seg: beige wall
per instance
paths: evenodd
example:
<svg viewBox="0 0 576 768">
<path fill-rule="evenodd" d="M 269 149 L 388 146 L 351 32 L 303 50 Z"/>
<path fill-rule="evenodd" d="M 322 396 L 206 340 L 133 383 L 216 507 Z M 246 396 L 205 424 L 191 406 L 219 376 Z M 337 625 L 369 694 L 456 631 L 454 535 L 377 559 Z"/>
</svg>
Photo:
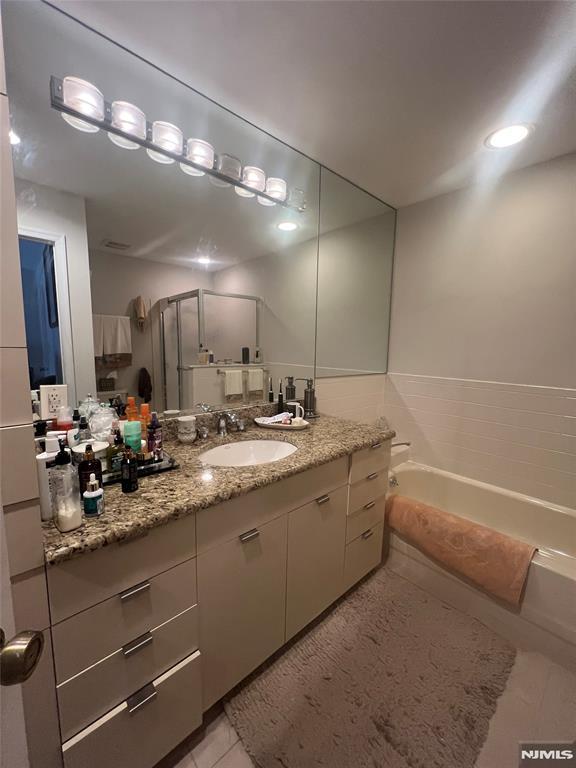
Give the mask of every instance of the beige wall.
<svg viewBox="0 0 576 768">
<path fill-rule="evenodd" d="M 400 209 L 395 259 L 389 368 L 385 389 L 385 413 L 402 438 L 412 440 L 415 460 L 575 508 L 576 504 L 576 157 L 572 154 L 507 175 L 492 191 L 476 187 Z"/>
</svg>

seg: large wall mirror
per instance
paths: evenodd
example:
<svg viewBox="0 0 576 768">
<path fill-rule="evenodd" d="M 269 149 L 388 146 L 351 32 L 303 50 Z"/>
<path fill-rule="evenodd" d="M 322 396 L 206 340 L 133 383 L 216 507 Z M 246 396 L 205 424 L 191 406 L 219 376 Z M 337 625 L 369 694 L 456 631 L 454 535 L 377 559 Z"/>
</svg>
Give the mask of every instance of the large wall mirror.
<svg viewBox="0 0 576 768">
<path fill-rule="evenodd" d="M 43 383 L 67 383 L 71 402 L 96 391 L 101 400 L 131 394 L 151 402 L 155 410 L 197 410 L 200 405 L 255 403 L 267 398 L 269 377 L 278 391 L 278 379 L 385 372 L 394 211 L 321 166 L 51 7 L 37 1 L 2 4 L 17 203 L 31 389 Z"/>
</svg>

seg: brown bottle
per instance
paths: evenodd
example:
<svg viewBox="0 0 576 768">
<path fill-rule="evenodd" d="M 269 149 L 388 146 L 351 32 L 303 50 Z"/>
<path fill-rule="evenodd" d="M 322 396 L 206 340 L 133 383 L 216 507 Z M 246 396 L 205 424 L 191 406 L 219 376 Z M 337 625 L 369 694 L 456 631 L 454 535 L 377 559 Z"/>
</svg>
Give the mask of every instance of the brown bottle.
<svg viewBox="0 0 576 768">
<path fill-rule="evenodd" d="M 102 465 L 100 460 L 96 458 L 91 446 L 89 443 L 87 446 L 82 460 L 78 466 L 80 492 L 81 498 L 85 490 L 87 490 L 90 479 L 90 476 L 93 472 L 102 488 Z"/>
</svg>

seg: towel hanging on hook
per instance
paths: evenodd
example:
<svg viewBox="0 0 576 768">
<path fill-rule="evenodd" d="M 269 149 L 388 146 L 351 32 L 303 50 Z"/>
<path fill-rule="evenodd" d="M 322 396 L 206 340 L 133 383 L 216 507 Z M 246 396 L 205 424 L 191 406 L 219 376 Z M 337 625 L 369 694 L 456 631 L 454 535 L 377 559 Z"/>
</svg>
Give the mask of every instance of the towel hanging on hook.
<svg viewBox="0 0 576 768">
<path fill-rule="evenodd" d="M 134 310 L 135 316 L 139 330 L 143 332 L 148 312 L 144 299 L 139 295 L 133 300 Z"/>
</svg>

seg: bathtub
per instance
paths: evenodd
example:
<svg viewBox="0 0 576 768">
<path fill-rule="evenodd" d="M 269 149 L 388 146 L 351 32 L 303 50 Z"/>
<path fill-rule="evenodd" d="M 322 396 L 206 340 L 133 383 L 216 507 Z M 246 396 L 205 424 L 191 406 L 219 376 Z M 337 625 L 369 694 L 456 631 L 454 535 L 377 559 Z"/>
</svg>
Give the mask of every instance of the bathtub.
<svg viewBox="0 0 576 768">
<path fill-rule="evenodd" d="M 415 548 L 402 541 L 395 533 L 387 531 L 387 566 L 458 608 L 474 616 L 520 647 L 541 652 L 576 671 L 576 511 L 468 478 L 408 461 L 398 464 L 393 461 L 391 476 L 396 478 L 397 485 L 390 488 L 390 493 L 399 493 L 494 529 L 520 540 L 531 543 L 538 548 L 530 566 L 524 597 L 520 611 L 510 610 L 438 566 Z"/>
</svg>

